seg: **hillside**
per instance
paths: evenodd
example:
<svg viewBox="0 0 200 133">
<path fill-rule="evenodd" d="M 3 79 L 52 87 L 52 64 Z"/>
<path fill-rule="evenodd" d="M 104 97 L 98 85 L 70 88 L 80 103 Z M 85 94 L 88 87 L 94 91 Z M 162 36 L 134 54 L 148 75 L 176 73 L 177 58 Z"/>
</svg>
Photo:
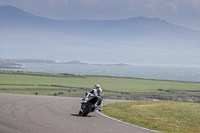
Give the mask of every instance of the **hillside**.
<svg viewBox="0 0 200 133">
<path fill-rule="evenodd" d="M 200 48 L 199 44 L 200 40 L 200 32 L 168 23 L 167 21 L 156 18 L 137 17 L 133 18 L 118 20 L 55 20 L 39 17 L 26 12 L 14 7 L 8 6 L 1 6 L 0 9 L 0 57 L 5 58 L 28 58 L 41 59 L 64 60 L 73 60 L 78 59 L 89 62 L 100 62 L 123 63 L 159 64 L 199 65 L 200 65 Z"/>
<path fill-rule="evenodd" d="M 22 66 L 19 64 L 14 63 L 10 61 L 3 59 L 0 58 L 0 68 L 17 68 Z"/>
</svg>

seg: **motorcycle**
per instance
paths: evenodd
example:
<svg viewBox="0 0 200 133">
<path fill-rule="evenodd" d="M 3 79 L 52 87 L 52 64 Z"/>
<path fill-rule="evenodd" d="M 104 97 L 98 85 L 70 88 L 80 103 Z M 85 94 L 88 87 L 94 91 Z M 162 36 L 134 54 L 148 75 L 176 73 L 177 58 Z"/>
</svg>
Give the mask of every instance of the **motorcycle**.
<svg viewBox="0 0 200 133">
<path fill-rule="evenodd" d="M 87 116 L 90 112 L 95 112 L 93 111 L 97 110 L 101 111 L 102 109 L 97 106 L 100 101 L 101 103 L 102 99 L 100 96 L 95 96 L 92 94 L 87 92 L 85 97 L 84 98 L 83 100 L 82 98 L 81 107 L 81 108 L 79 112 L 79 115 L 83 116 Z"/>
</svg>

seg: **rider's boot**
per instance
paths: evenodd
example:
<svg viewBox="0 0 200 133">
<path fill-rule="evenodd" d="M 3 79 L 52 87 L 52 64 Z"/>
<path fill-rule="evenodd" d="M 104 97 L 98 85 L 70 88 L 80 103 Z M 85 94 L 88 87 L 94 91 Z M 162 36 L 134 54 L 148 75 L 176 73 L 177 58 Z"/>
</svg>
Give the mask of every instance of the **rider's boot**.
<svg viewBox="0 0 200 133">
<path fill-rule="evenodd" d="M 100 105 L 97 105 L 96 108 L 98 111 L 102 111 L 102 105 L 103 101 L 101 101 Z"/>
<path fill-rule="evenodd" d="M 100 106 L 97 106 L 97 109 L 98 111 L 102 111 L 102 105 L 98 105 Z"/>
</svg>

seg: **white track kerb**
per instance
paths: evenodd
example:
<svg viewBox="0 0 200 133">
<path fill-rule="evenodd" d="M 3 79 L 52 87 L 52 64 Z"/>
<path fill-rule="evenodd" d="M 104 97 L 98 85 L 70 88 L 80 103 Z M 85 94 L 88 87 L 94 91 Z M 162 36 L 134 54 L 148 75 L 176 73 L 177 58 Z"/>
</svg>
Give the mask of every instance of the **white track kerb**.
<svg viewBox="0 0 200 133">
<path fill-rule="evenodd" d="M 162 133 L 154 130 L 153 130 L 145 128 L 138 126 L 125 122 L 118 120 L 114 118 L 108 116 L 102 113 L 97 110 L 96 111 L 97 113 L 105 117 L 118 122 L 131 126 L 135 127 L 146 130 L 151 131 L 157 133 Z"/>
</svg>

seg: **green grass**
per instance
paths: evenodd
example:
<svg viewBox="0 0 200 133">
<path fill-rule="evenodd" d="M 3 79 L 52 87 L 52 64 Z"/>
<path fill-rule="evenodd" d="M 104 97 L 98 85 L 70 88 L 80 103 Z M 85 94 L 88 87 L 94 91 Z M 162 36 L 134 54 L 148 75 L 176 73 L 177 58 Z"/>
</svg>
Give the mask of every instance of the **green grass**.
<svg viewBox="0 0 200 133">
<path fill-rule="evenodd" d="M 197 101 L 200 100 L 200 83 L 194 83 L 176 82 L 164 81 L 152 80 L 148 80 L 128 78 L 111 77 L 89 76 L 74 75 L 64 74 L 58 74 L 36 73 L 14 72 L 4 71 L 0 71 L 0 93 L 14 93 L 33 94 L 30 89 L 39 91 L 39 89 L 43 92 L 42 95 L 52 95 L 54 94 L 49 94 L 50 90 L 48 89 L 56 89 L 59 91 L 65 89 L 67 91 L 70 89 L 76 89 L 77 93 L 81 92 L 80 93 L 91 90 L 95 84 L 99 83 L 104 91 L 107 98 L 122 99 L 142 100 L 143 99 L 152 99 L 156 98 L 160 99 L 160 97 L 166 100 L 179 100 L 179 99 L 187 101 L 189 97 Z M 79 94 L 74 94 L 70 93 L 71 94 L 65 96 L 83 96 Z M 164 91 L 159 91 L 158 89 L 162 89 Z M 56 84 L 58 86 L 52 86 Z M 165 91 L 169 89 L 171 91 Z M 198 92 L 192 92 L 196 90 Z"/>
<path fill-rule="evenodd" d="M 167 133 L 200 133 L 200 104 L 196 103 L 173 102 L 166 101 L 152 102 L 146 102 L 142 101 L 144 102 L 137 102 L 117 103 L 105 105 L 103 107 L 103 113 L 114 118 L 130 123 L 136 125 L 147 128 Z"/>
<path fill-rule="evenodd" d="M 65 91 L 61 90 L 44 90 L 40 89 L 30 90 L 22 89 L 20 90 L 1 90 L 0 92 L 3 93 L 8 93 L 19 94 L 34 95 L 35 95 L 35 92 L 38 92 L 38 96 L 39 95 L 54 96 L 55 93 L 57 93 L 57 96 L 68 97 L 83 97 L 86 91 L 78 91 L 74 92 L 72 89 L 69 93 L 68 90 L 63 90 Z M 63 92 L 65 94 L 58 94 L 59 92 Z"/>
<path fill-rule="evenodd" d="M 38 84 L 45 85 L 53 85 L 51 84 L 57 85 L 70 86 L 77 87 L 92 88 L 96 83 L 100 83 L 103 89 L 113 91 L 135 92 L 159 92 L 158 90 L 159 88 L 164 89 L 188 90 L 200 90 L 200 84 L 198 83 L 194 83 L 174 82 L 164 81 L 148 80 L 136 79 L 128 78 L 124 78 L 104 77 L 95 77 L 87 76 L 79 78 L 80 77 L 63 77 L 59 76 L 55 77 L 40 75 L 38 74 L 37 76 L 31 75 L 21 75 L 14 73 L 8 74 L 4 74 L 1 71 L 0 76 L 0 84 L 25 84 L 40 85 Z"/>
</svg>

